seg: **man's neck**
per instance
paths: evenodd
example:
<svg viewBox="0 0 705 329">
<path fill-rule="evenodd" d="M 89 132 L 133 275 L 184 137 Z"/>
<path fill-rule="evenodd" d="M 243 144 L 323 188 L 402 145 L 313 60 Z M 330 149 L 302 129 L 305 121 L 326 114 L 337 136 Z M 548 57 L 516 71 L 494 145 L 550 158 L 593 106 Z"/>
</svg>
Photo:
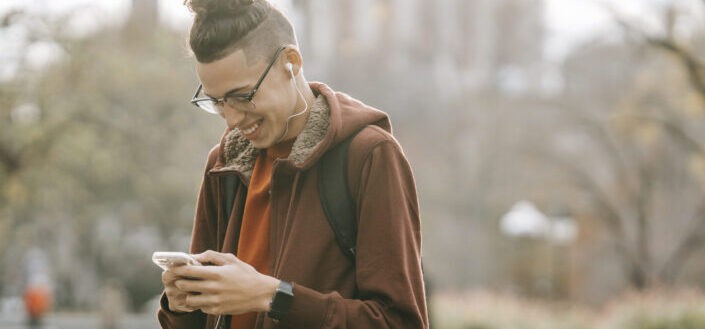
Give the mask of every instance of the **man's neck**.
<svg viewBox="0 0 705 329">
<path fill-rule="evenodd" d="M 289 133 L 281 138 L 277 143 L 287 140 L 296 138 L 303 130 L 308 119 L 312 107 L 313 107 L 316 97 L 308 83 L 302 75 L 301 77 L 297 78 L 296 83 L 297 93 L 300 93 L 300 97 L 303 97 L 302 101 L 296 107 L 295 114 L 300 112 L 298 111 L 305 111 L 299 116 L 293 117 L 289 123 Z"/>
<path fill-rule="evenodd" d="M 309 106 L 309 110 L 316 98 L 315 94 L 314 93 L 306 79 L 302 77 L 300 81 L 299 87 L 304 98 L 306 102 Z"/>
</svg>

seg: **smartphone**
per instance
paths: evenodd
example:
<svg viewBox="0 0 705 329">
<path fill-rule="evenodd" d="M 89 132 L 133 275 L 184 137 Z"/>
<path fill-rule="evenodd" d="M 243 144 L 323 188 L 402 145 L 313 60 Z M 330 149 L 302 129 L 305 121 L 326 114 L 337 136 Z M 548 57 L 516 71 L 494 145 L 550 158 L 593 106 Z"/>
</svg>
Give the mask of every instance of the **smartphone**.
<svg viewBox="0 0 705 329">
<path fill-rule="evenodd" d="M 170 252 L 158 251 L 153 253 L 152 260 L 154 263 L 165 271 L 172 267 L 182 265 L 201 265 L 192 255 L 182 252 Z"/>
</svg>

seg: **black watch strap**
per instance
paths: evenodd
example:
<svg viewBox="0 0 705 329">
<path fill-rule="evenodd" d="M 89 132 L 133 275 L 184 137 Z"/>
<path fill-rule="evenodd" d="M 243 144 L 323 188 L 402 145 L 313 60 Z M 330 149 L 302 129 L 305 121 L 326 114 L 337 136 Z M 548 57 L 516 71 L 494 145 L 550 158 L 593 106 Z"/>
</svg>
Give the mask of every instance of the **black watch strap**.
<svg viewBox="0 0 705 329">
<path fill-rule="evenodd" d="M 270 304 L 270 310 L 267 314 L 269 317 L 277 321 L 281 320 L 289 311 L 293 304 L 294 293 L 293 292 L 293 286 L 289 283 L 282 280 L 280 283 Z"/>
</svg>

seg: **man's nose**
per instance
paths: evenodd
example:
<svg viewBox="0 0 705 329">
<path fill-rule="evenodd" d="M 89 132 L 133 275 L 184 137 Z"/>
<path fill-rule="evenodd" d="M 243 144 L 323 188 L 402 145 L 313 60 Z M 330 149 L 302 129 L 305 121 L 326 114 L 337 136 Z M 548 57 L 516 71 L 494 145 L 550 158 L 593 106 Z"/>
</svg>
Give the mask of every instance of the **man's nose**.
<svg viewBox="0 0 705 329">
<path fill-rule="evenodd" d="M 246 118 L 247 112 L 236 108 L 231 107 L 224 103 L 222 114 L 226 120 L 229 127 L 236 127 L 244 122 L 245 118 Z"/>
</svg>

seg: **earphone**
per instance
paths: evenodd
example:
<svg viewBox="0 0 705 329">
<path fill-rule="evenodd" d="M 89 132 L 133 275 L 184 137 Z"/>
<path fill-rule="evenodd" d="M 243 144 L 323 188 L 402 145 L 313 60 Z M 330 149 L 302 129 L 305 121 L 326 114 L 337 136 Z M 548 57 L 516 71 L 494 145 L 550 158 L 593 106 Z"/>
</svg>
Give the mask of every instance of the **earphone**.
<svg viewBox="0 0 705 329">
<path fill-rule="evenodd" d="M 278 143 L 285 137 L 288 132 L 289 126 L 289 121 L 293 118 L 303 114 L 308 110 L 309 105 L 298 86 L 296 85 L 295 81 L 295 77 L 293 71 L 293 64 L 289 62 L 285 64 L 285 68 L 290 72 L 292 78 L 291 81 L 298 93 L 304 101 L 305 105 L 304 109 L 301 112 L 293 114 L 286 119 L 286 125 L 285 130 L 277 142 Z"/>
</svg>

